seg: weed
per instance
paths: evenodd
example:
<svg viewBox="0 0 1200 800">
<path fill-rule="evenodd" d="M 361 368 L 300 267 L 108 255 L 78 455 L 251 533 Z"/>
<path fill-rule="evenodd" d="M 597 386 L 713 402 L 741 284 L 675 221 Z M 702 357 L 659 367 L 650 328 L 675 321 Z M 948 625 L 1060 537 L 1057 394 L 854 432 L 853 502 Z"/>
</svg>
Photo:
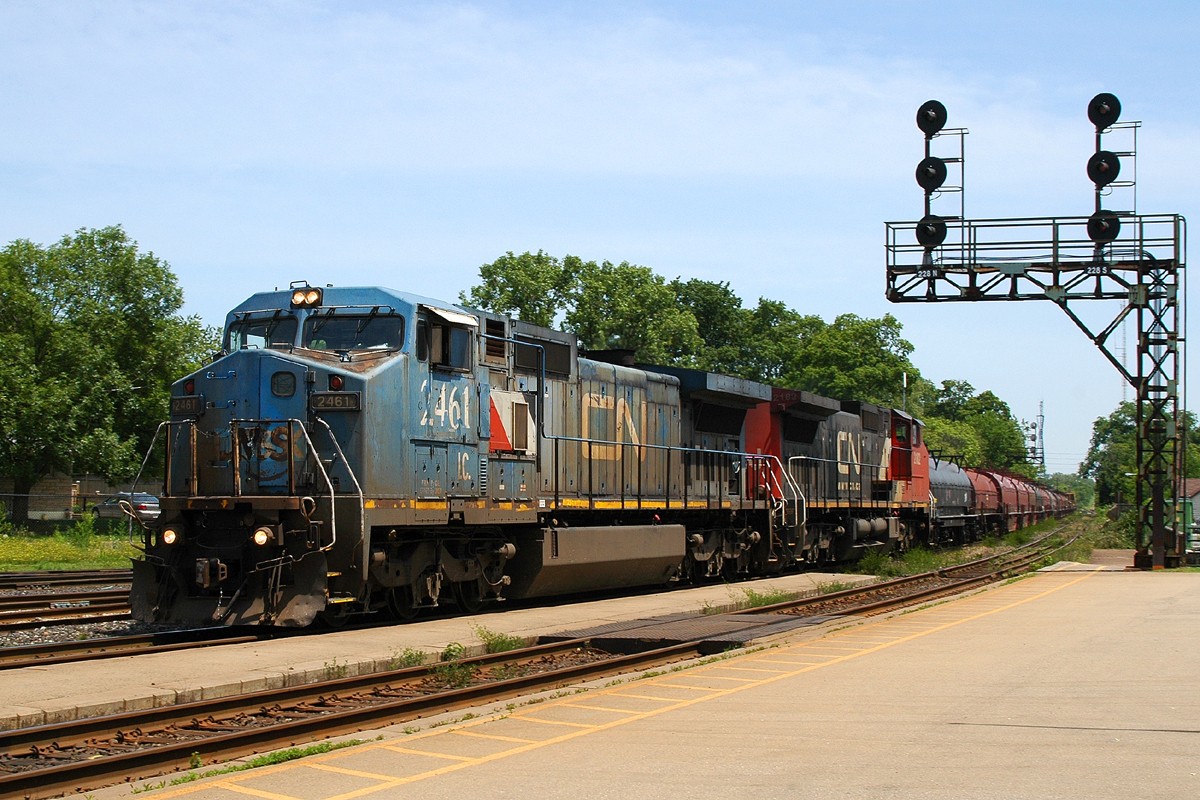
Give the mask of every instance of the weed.
<svg viewBox="0 0 1200 800">
<path fill-rule="evenodd" d="M 200 773 L 190 773 L 173 778 L 170 782 L 172 786 L 185 784 L 200 779 L 274 765 L 314 755 L 322 754 L 364 743 L 365 740 L 351 739 L 338 742 L 326 742 L 301 748 L 294 748 L 278 751 L 253 758 L 244 763 L 234 764 Z M 147 785 L 141 789 L 132 789 L 134 793 L 162 788 L 168 784 L 164 781 L 156 785 Z M 196 753 L 193 758 L 199 758 Z"/>
<path fill-rule="evenodd" d="M 155 784 L 144 784 L 140 787 L 134 787 L 131 789 L 131 793 L 136 794 L 157 790 L 163 788 L 167 785 L 167 781 L 163 780 Z"/>
<path fill-rule="evenodd" d="M 498 680 L 507 680 L 523 676 L 529 673 L 529 666 L 517 664 L 507 664 L 496 667 L 492 671 L 492 677 Z"/>
<path fill-rule="evenodd" d="M 402 651 L 393 651 L 388 663 L 390 668 L 394 670 L 418 666 L 424 663 L 425 657 L 423 652 L 414 648 L 407 648 Z"/>
<path fill-rule="evenodd" d="M 482 626 L 474 625 L 472 627 L 475 634 L 482 642 L 487 653 L 500 653 L 525 648 L 525 639 L 514 635 L 494 632 Z"/>
<path fill-rule="evenodd" d="M 772 589 L 762 592 L 757 591 L 751 588 L 743 588 L 743 592 L 745 596 L 748 607 L 755 608 L 769 605 L 773 605 L 791 599 L 791 594 L 781 589 Z"/>
<path fill-rule="evenodd" d="M 442 664 L 431 668 L 430 675 L 449 688 L 461 688 L 466 686 L 474 679 L 475 672 L 472 667 L 461 662 L 466 654 L 466 649 L 461 643 L 453 642 L 446 646 L 441 655 Z"/>
<path fill-rule="evenodd" d="M 203 766 L 203 761 L 198 751 L 193 751 L 189 758 L 189 769 L 197 769 Z"/>
<path fill-rule="evenodd" d="M 855 588 L 855 583 L 839 581 L 831 581 L 833 582 L 818 583 L 817 588 L 818 594 L 830 594 Z"/>
<path fill-rule="evenodd" d="M 325 662 L 324 667 L 325 678 L 329 680 L 339 679 L 347 677 L 349 670 L 349 665 L 343 664 L 339 664 L 335 656 L 330 662 Z"/>
</svg>

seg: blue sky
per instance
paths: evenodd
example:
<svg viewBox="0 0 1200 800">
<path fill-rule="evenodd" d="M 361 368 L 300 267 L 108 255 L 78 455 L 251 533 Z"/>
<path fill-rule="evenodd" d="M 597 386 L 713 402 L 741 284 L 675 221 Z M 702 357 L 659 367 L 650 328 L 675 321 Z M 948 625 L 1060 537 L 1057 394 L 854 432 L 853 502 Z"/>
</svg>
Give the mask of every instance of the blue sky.
<svg viewBox="0 0 1200 800">
<path fill-rule="evenodd" d="M 748 305 L 765 295 L 807 314 L 897 315 L 926 378 L 964 380 L 1002 396 L 1020 418 L 1033 420 L 1044 400 L 1048 467 L 1072 472 L 1086 450 L 1092 423 L 1127 395 L 1116 372 L 1059 309 L 1047 303 L 892 305 L 885 300 L 884 222 L 919 218 L 923 199 L 912 173 L 924 150 L 914 111 L 927 98 L 945 102 L 952 127 L 967 127 L 965 215 L 975 218 L 1089 214 L 1095 201 L 1083 168 L 1095 144 L 1086 104 L 1100 90 L 1122 99 L 1124 120 L 1138 120 L 1137 211 L 1195 216 L 1200 110 L 1194 52 L 1200 13 L 1195 3 L 575 2 L 280 2 L 34 3 L 6 0 L 0 14 L 0 243 L 23 237 L 47 244 L 78 228 L 121 224 L 140 244 L 171 264 L 187 295 L 186 311 L 219 325 L 226 310 L 253 292 L 303 279 L 316 283 L 383 285 L 451 300 L 476 281 L 478 267 L 512 249 L 645 264 L 664 276 L 728 281 Z"/>
</svg>

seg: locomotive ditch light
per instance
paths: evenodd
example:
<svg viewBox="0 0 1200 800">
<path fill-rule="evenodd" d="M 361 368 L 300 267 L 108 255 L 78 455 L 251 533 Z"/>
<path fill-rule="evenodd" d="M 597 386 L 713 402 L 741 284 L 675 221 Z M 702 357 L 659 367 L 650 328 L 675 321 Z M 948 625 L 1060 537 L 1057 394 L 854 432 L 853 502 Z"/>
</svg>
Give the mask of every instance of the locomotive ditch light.
<svg viewBox="0 0 1200 800">
<path fill-rule="evenodd" d="M 293 289 L 291 303 L 293 306 L 310 308 L 320 306 L 323 298 L 323 293 L 320 288 L 307 286 Z"/>
<path fill-rule="evenodd" d="M 275 534 L 272 528 L 265 526 L 261 526 L 255 530 L 252 537 L 255 544 L 259 546 L 264 546 L 274 540 Z"/>
<path fill-rule="evenodd" d="M 167 527 L 162 530 L 159 538 L 162 544 L 170 546 L 176 544 L 182 537 L 181 533 L 176 529 L 172 527 Z"/>
</svg>

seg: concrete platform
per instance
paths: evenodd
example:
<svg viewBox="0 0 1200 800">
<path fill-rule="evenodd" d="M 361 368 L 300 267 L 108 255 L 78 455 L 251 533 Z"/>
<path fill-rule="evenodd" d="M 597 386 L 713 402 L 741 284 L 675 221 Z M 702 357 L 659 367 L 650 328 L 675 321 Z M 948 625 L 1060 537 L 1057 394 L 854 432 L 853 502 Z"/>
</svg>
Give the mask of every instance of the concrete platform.
<svg viewBox="0 0 1200 800">
<path fill-rule="evenodd" d="M 747 606 L 747 592 L 768 594 L 777 590 L 798 597 L 816 593 L 824 586 L 876 580 L 871 576 L 810 573 L 728 585 L 713 585 L 638 596 L 539 608 L 521 608 L 463 618 L 436 619 L 364 630 L 338 632 L 274 641 L 222 646 L 180 654 L 147 655 L 6 671 L 0 679 L 0 729 L 4 730 L 124 711 L 146 709 L 264 689 L 309 683 L 335 676 L 350 676 L 396 668 L 406 651 L 420 651 L 433 662 L 451 642 L 462 644 L 469 655 L 483 651 L 478 629 L 522 637 L 532 642 L 543 634 L 678 613 L 719 612 Z"/>
<path fill-rule="evenodd" d="M 552 696 L 423 727 L 399 726 L 363 736 L 364 744 L 267 768 L 218 775 L 147 791 L 157 780 L 90 793 L 95 800 L 126 798 L 137 788 L 140 798 L 319 800 L 338 798 L 646 798 L 872 798 L 978 800 L 1073 798 L 1183 798 L 1200 794 L 1200 574 L 1124 571 L 1118 567 L 1061 566 L 1057 569 L 917 611 L 805 630 L 773 645 L 691 667 Z"/>
</svg>

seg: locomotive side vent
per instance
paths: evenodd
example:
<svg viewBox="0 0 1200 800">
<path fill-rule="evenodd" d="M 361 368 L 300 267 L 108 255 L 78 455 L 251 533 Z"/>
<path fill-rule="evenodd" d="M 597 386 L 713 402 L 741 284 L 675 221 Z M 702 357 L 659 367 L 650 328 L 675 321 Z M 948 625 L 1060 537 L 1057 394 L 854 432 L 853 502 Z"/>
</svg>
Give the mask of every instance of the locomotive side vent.
<svg viewBox="0 0 1200 800">
<path fill-rule="evenodd" d="M 479 459 L 479 484 L 481 496 L 486 497 L 489 488 L 488 467 L 488 458 L 482 455 Z"/>
</svg>

